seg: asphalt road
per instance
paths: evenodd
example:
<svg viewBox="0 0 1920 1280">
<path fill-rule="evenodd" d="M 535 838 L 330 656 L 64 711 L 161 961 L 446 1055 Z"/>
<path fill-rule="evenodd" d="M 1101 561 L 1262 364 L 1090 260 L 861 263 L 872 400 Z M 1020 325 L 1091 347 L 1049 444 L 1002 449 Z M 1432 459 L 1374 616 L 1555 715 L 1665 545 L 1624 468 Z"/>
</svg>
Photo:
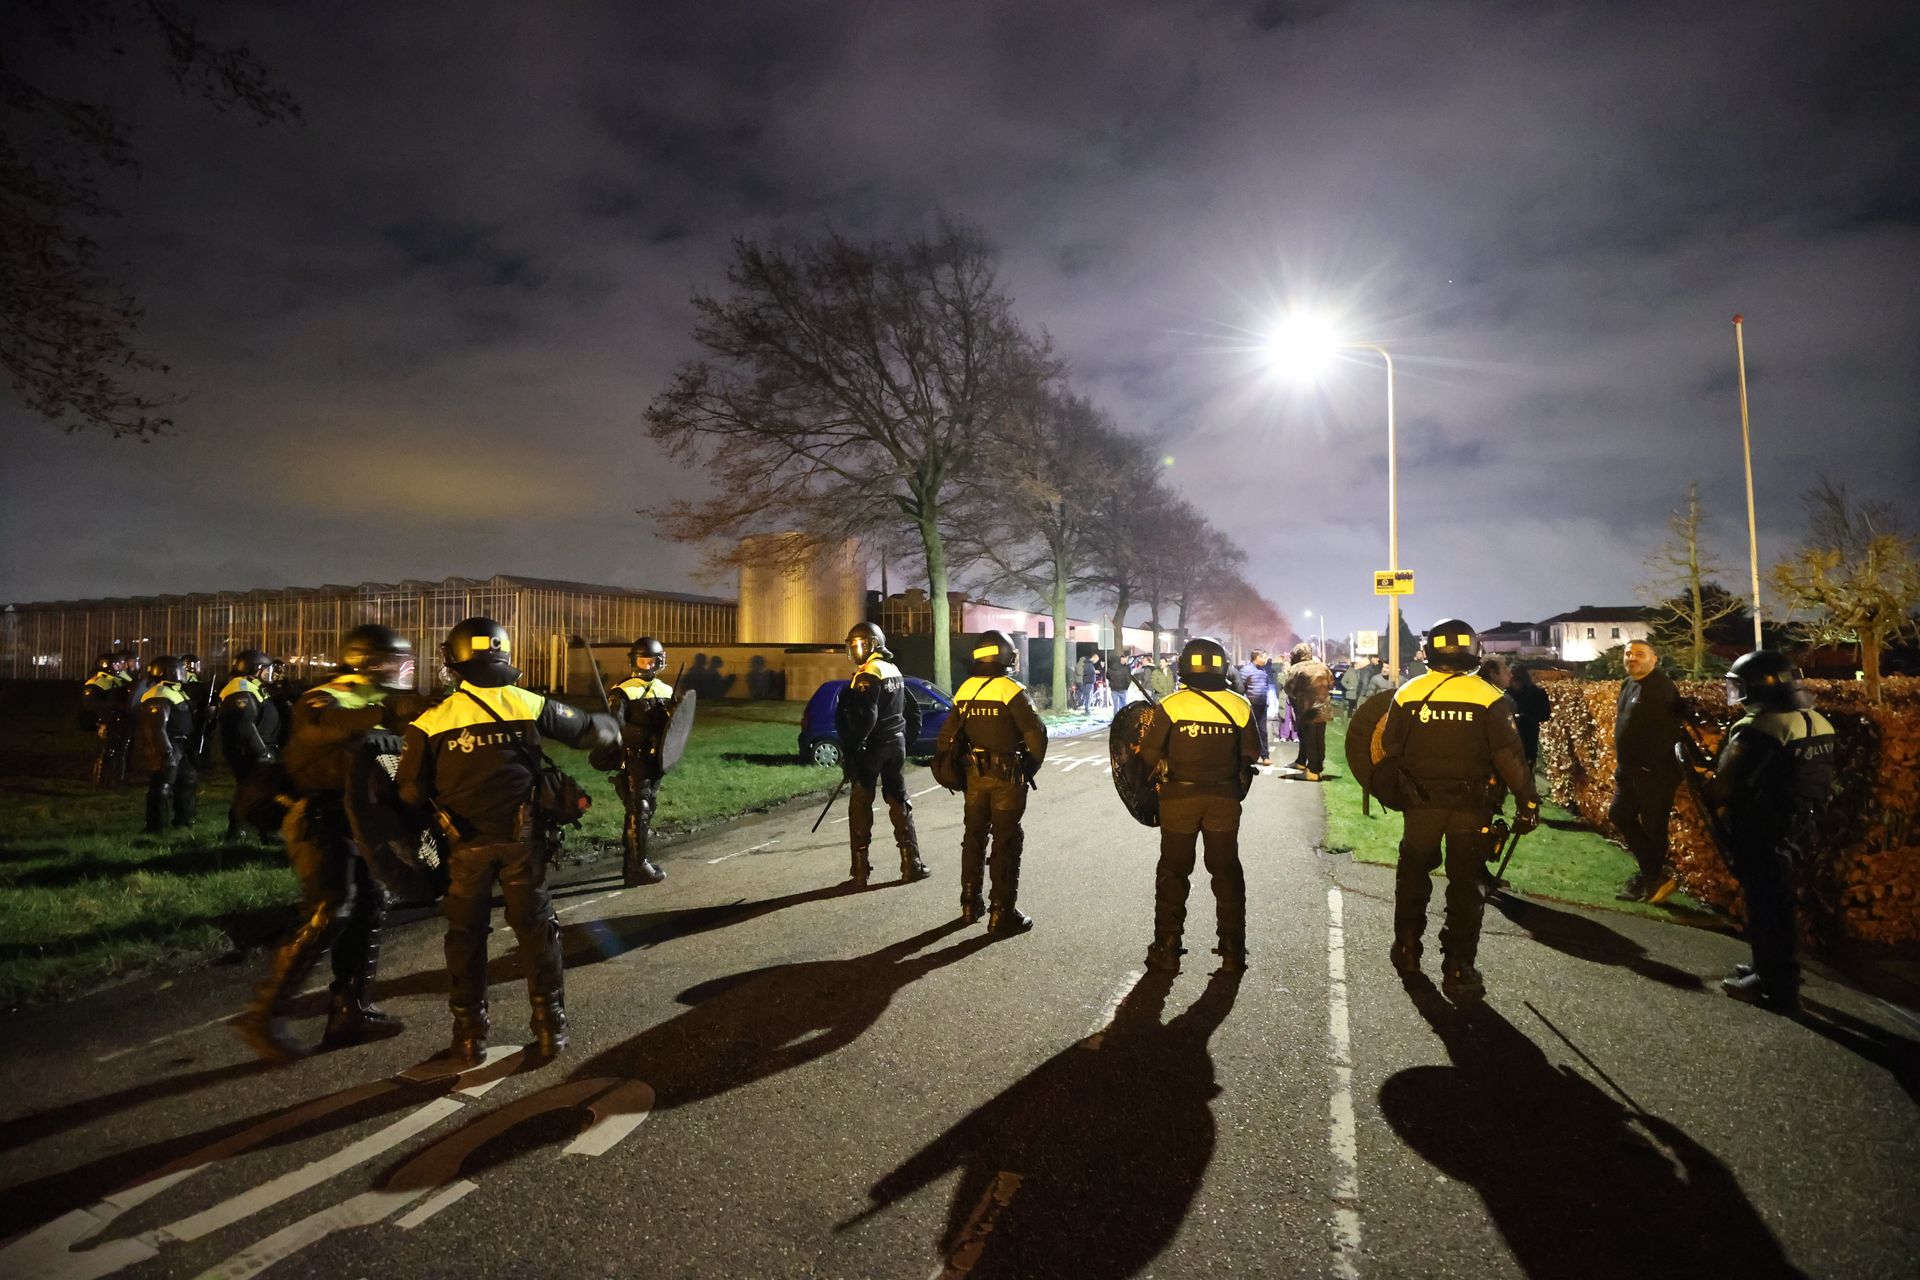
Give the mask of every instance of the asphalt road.
<svg viewBox="0 0 1920 1280">
<path fill-rule="evenodd" d="M 133 984 L 8 1021 L 0 1110 L 0 1276 L 787 1276 L 1914 1276 L 1920 1252 L 1920 1025 L 1911 1014 L 1816 976 L 1798 1024 L 1733 1004 L 1713 986 L 1744 948 L 1707 931 L 1534 902 L 1489 911 L 1482 961 L 1489 1004 L 1469 1020 L 1428 989 L 1405 990 L 1389 967 L 1391 874 L 1316 852 L 1321 800 L 1311 784 L 1258 779 L 1243 828 L 1253 967 L 1240 981 L 1211 975 L 1211 895 L 1197 875 L 1184 973 L 1143 978 L 1156 835 L 1128 820 L 1108 786 L 1101 738 L 1057 742 L 1029 814 L 1024 905 L 1039 921 L 1031 934 L 997 943 L 956 922 L 959 801 L 935 790 L 916 804 L 932 881 L 847 886 L 844 823 L 792 807 L 678 845 L 665 884 L 623 892 L 603 876 L 562 890 L 574 1046 L 557 1062 L 528 1070 L 511 1042 L 525 1033 L 525 1001 L 505 928 L 494 935 L 495 1062 L 454 1079 L 434 1059 L 447 1033 L 437 925 L 429 920 L 390 932 L 383 1001 L 411 1024 L 403 1037 L 265 1070 L 217 1022 L 239 1006 L 257 971 L 237 966 Z"/>
</svg>

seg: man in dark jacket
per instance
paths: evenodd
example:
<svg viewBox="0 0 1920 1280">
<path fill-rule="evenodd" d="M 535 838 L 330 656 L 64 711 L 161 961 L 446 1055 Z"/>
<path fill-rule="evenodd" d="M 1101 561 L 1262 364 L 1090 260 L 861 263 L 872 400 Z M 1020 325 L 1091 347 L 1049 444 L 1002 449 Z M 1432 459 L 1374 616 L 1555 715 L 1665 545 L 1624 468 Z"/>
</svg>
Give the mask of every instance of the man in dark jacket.
<svg viewBox="0 0 1920 1280">
<path fill-rule="evenodd" d="M 1636 640 L 1626 646 L 1624 661 L 1628 678 L 1622 683 L 1616 714 L 1614 739 L 1616 762 L 1615 793 L 1607 815 L 1639 865 L 1616 896 L 1623 901 L 1663 902 L 1675 891 L 1678 883 L 1667 867 L 1670 816 L 1681 773 L 1673 751 L 1681 732 L 1682 701 L 1673 681 L 1658 669 L 1658 654 L 1649 642 Z"/>
<path fill-rule="evenodd" d="M 442 646 L 442 660 L 461 682 L 454 693 L 407 725 L 396 781 L 401 802 L 419 811 L 433 806 L 453 840 L 449 856 L 451 881 L 443 904 L 453 1032 L 450 1055 L 463 1062 L 476 1061 L 484 1055 L 490 1030 L 487 1002 L 487 946 L 493 887 L 498 880 L 528 991 L 535 1055 L 546 1060 L 568 1045 L 560 930 L 545 887 L 546 855 L 544 822 L 533 801 L 541 743 L 548 738 L 590 750 L 620 743 L 620 723 L 607 713 L 590 714 L 516 686 L 521 672 L 511 664 L 510 634 L 495 620 L 476 616 L 453 626 Z"/>
<path fill-rule="evenodd" d="M 136 740 L 134 746 L 135 766 L 148 774 L 144 831 L 157 835 L 166 829 L 170 809 L 174 828 L 191 828 L 196 815 L 199 773 L 193 747 L 196 720 L 192 704 L 183 690 L 184 670 L 181 659 L 164 655 L 149 662 L 146 671 L 148 682 L 138 703 Z"/>
<path fill-rule="evenodd" d="M 1271 679 L 1265 651 L 1256 649 L 1250 655 L 1248 662 L 1239 669 L 1244 688 L 1244 694 L 1251 707 L 1253 720 L 1259 740 L 1259 766 L 1271 765 L 1267 723 L 1271 685 Z"/>
<path fill-rule="evenodd" d="M 862 622 L 851 628 L 845 644 L 856 669 L 836 708 L 836 725 L 842 745 L 844 772 L 850 786 L 848 809 L 851 862 L 850 878 L 863 885 L 870 876 L 869 852 L 876 790 L 885 799 L 899 854 L 903 881 L 925 880 L 930 873 L 921 856 L 903 773 L 908 747 L 918 741 L 921 719 L 918 703 L 906 688 L 904 677 L 891 660 L 883 631 L 875 624 Z"/>
<path fill-rule="evenodd" d="M 1310 645 L 1302 643 L 1294 647 L 1284 686 L 1286 694 L 1291 704 L 1300 746 L 1295 765 L 1308 781 L 1319 781 L 1325 767 L 1325 746 L 1327 727 L 1332 718 L 1332 674 L 1330 668 L 1316 657 Z"/>
<path fill-rule="evenodd" d="M 1045 728 L 1023 685 L 1012 677 L 1019 656 L 1010 636 L 997 630 L 981 634 L 974 645 L 969 677 L 954 694 L 955 709 L 942 728 L 936 753 L 950 752 L 958 735 L 966 736 L 964 832 L 961 853 L 961 921 L 975 923 L 987 908 L 980 891 L 991 836 L 992 904 L 987 931 L 1001 936 L 1031 929 L 1032 919 L 1017 909 L 1017 895 L 1024 838 L 1021 821 L 1026 808 L 1029 785 L 1041 767 L 1048 741 Z"/>
</svg>

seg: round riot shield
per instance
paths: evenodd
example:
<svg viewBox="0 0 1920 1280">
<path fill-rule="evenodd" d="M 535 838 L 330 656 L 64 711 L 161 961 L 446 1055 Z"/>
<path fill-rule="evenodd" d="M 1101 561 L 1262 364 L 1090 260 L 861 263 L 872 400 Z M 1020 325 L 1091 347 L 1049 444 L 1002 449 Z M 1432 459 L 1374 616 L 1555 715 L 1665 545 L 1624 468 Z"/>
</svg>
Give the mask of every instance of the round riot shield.
<svg viewBox="0 0 1920 1280">
<path fill-rule="evenodd" d="M 1364 789 L 1368 786 L 1374 762 L 1380 758 L 1382 737 L 1388 712 L 1394 696 L 1394 690 L 1384 690 L 1369 697 L 1357 707 L 1348 723 L 1345 742 L 1345 757 L 1351 775 Z"/>
<path fill-rule="evenodd" d="M 401 805 L 394 780 L 400 756 L 368 747 L 354 754 L 344 805 L 355 842 L 376 878 L 398 901 L 430 902 L 444 895 L 449 877 L 439 832 L 431 825 L 424 826 Z"/>
<path fill-rule="evenodd" d="M 680 694 L 671 719 L 660 739 L 660 772 L 664 774 L 672 770 L 683 755 L 695 718 L 699 696 L 691 689 Z"/>
<path fill-rule="evenodd" d="M 1130 815 L 1144 826 L 1159 826 L 1158 793 L 1149 769 L 1137 749 L 1152 715 L 1160 714 L 1152 703 L 1132 702 L 1117 711 L 1110 726 L 1109 747 L 1112 778 L 1117 793 Z"/>
</svg>

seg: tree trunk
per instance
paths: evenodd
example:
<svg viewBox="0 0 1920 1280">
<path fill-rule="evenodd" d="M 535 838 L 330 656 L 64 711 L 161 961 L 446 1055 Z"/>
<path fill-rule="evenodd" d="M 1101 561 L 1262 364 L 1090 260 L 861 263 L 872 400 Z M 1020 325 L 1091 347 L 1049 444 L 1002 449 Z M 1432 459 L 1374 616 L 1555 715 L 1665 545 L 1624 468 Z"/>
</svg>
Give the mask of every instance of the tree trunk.
<svg viewBox="0 0 1920 1280">
<path fill-rule="evenodd" d="M 1066 711 L 1070 655 L 1067 631 L 1068 584 L 1068 568 L 1065 556 L 1056 550 L 1054 558 L 1054 577 L 1050 603 L 1053 630 L 1052 643 L 1053 664 L 1050 690 L 1051 710 L 1057 714 Z"/>
<path fill-rule="evenodd" d="M 1115 662 L 1126 652 L 1123 638 L 1124 620 L 1131 604 L 1130 592 L 1124 587 L 1116 591 L 1113 618 L 1114 638 L 1108 661 L 1110 684 L 1113 678 Z"/>
<path fill-rule="evenodd" d="M 1881 699 L 1881 656 L 1883 644 L 1883 636 L 1878 628 L 1859 630 L 1859 647 L 1868 700 L 1878 703 Z"/>
<path fill-rule="evenodd" d="M 949 578 L 941 533 L 933 516 L 925 514 L 919 522 L 929 581 L 933 654 L 933 683 L 944 691 L 952 693 L 950 608 L 948 598 Z"/>
</svg>

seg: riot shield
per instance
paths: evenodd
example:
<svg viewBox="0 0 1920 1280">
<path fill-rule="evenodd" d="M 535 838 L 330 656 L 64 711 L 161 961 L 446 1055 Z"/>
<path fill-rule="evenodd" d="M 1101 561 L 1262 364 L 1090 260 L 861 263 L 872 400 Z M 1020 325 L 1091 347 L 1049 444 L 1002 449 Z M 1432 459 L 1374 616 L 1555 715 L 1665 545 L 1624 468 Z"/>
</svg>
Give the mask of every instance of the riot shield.
<svg viewBox="0 0 1920 1280">
<path fill-rule="evenodd" d="M 1112 777 L 1116 791 L 1130 815 L 1144 826 L 1159 826 L 1158 792 L 1150 771 L 1137 750 L 1152 715 L 1159 713 L 1152 702 L 1131 702 L 1115 714 L 1110 726 L 1109 747 Z"/>
<path fill-rule="evenodd" d="M 440 834 L 430 823 L 424 825 L 402 807 L 394 780 L 400 757 L 368 746 L 354 754 L 343 800 L 354 840 L 377 880 L 398 900 L 420 902 L 436 900 L 445 893 L 448 875 Z"/>
<path fill-rule="evenodd" d="M 670 722 L 660 740 L 659 751 L 659 769 L 661 774 L 671 771 L 683 755 L 695 718 L 698 701 L 697 691 L 687 690 L 680 694 Z"/>
<path fill-rule="evenodd" d="M 1348 724 L 1345 742 L 1345 758 L 1352 777 L 1366 790 L 1374 763 L 1380 758 L 1387 713 L 1392 704 L 1394 690 L 1385 690 L 1370 696 L 1356 708 Z"/>
</svg>

